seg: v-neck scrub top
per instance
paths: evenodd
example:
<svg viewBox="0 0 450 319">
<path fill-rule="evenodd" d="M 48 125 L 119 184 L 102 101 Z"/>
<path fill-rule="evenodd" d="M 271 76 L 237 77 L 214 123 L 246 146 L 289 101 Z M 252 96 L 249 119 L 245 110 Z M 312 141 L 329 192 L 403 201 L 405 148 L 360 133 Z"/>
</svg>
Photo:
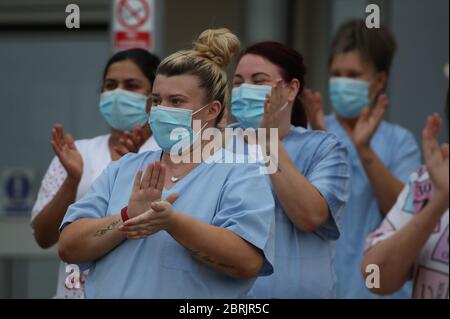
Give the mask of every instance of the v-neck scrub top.
<svg viewBox="0 0 450 319">
<path fill-rule="evenodd" d="M 384 218 L 367 175 L 354 145 L 334 114 L 326 116 L 326 125 L 329 131 L 335 133 L 342 141 L 349 151 L 349 159 L 351 171 L 351 195 L 344 212 L 344 219 L 342 235 L 337 243 L 336 250 L 337 297 L 341 299 L 403 298 L 408 298 L 412 294 L 409 282 L 400 291 L 388 296 L 381 296 L 371 293 L 367 288 L 360 270 L 365 241 L 368 235 L 379 227 Z M 409 175 L 420 167 L 420 153 L 419 148 L 411 132 L 397 125 L 382 120 L 370 143 L 371 147 L 389 171 L 403 183 L 407 182 Z"/>
<path fill-rule="evenodd" d="M 81 269 L 90 269 L 85 286 L 85 298 L 246 298 L 256 279 L 236 279 L 219 272 L 194 259 L 189 252 L 165 231 L 161 231 L 142 240 L 126 240 L 102 258 L 80 266 Z M 199 165 L 170 189 L 163 191 L 163 199 L 172 193 L 179 193 L 179 197 L 173 205 L 175 209 L 189 215 L 199 221 L 229 230 L 261 250 L 264 255 L 264 263 L 259 275 L 266 276 L 273 273 L 275 217 L 274 210 L 275 205 L 267 176 L 260 173 L 258 164 L 222 164 L 227 151 L 221 149 L 205 162 Z M 102 218 L 113 215 L 119 215 L 122 208 L 127 206 L 135 176 L 139 169 L 145 171 L 148 165 L 160 159 L 162 151 L 126 155 L 120 160 L 110 164 L 83 198 L 70 206 L 61 226 L 61 231 L 67 224 L 82 218 Z"/>
<path fill-rule="evenodd" d="M 295 167 L 321 195 L 327 203 L 330 212 L 328 220 L 315 231 L 311 232 L 304 231 L 297 227 L 288 217 L 274 189 L 275 205 L 276 227 L 274 275 L 258 278 L 252 290 L 252 295 L 259 299 L 331 298 L 335 298 L 335 280 L 334 265 L 335 243 L 341 233 L 342 213 L 350 193 L 350 171 L 347 155 L 347 150 L 334 134 L 320 131 L 314 131 L 292 126 L 287 136 L 281 141 Z M 250 159 L 262 161 L 261 149 L 255 145 L 243 145 L 244 139 L 237 133 L 234 140 L 235 145 L 231 145 L 228 149 L 244 150 Z M 233 124 L 228 127 L 238 130 L 239 124 Z M 298 194 L 302 193 L 301 189 L 290 190 Z"/>
</svg>

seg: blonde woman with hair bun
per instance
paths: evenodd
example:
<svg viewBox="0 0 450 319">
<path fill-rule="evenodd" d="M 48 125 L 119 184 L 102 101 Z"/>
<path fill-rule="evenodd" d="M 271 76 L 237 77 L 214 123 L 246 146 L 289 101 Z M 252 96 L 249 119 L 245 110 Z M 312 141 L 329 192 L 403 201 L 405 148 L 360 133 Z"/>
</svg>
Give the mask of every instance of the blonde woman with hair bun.
<svg viewBox="0 0 450 319">
<path fill-rule="evenodd" d="M 190 50 L 176 52 L 165 59 L 158 68 L 152 92 L 152 107 L 149 121 L 156 141 L 162 150 L 127 156 L 109 166 L 99 178 L 85 197 L 70 207 L 62 223 L 59 256 L 67 262 L 81 264 L 83 269 L 90 268 L 85 287 L 87 298 L 246 298 L 258 276 L 267 276 L 273 274 L 274 218 L 274 201 L 266 176 L 260 174 L 258 164 L 221 164 L 228 152 L 222 148 L 198 164 L 173 161 L 177 144 L 181 144 L 183 153 L 189 155 L 199 147 L 201 152 L 210 141 L 197 138 L 202 130 L 217 127 L 230 100 L 226 68 L 239 50 L 239 39 L 227 29 L 205 30 Z M 176 141 L 170 138 L 171 133 L 181 129 L 189 135 L 176 135 Z M 200 127 L 196 128 L 193 120 L 199 121 Z"/>
</svg>

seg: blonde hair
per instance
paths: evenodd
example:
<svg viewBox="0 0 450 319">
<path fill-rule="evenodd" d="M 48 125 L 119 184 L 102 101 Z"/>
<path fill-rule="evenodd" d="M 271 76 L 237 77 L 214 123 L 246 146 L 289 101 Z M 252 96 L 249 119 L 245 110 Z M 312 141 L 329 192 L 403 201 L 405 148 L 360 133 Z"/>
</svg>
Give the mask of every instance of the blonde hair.
<svg viewBox="0 0 450 319">
<path fill-rule="evenodd" d="M 158 67 L 157 74 L 166 76 L 191 75 L 196 76 L 199 80 L 199 87 L 205 90 L 206 99 L 211 102 L 216 100 L 222 103 L 222 109 L 216 120 L 216 124 L 223 118 L 224 109 L 229 107 L 230 101 L 230 94 L 226 70 L 233 57 L 238 54 L 240 47 L 240 40 L 229 29 L 222 28 L 220 29 L 209 29 L 201 33 L 191 50 L 177 52 L 164 59 Z"/>
</svg>

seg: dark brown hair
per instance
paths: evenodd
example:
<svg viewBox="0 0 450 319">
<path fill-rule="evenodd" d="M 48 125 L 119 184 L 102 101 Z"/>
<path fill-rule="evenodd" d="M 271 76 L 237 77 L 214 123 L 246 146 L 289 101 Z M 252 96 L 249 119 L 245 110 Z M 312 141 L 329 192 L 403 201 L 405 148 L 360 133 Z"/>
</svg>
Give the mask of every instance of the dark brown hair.
<svg viewBox="0 0 450 319">
<path fill-rule="evenodd" d="M 130 60 L 135 63 L 135 64 L 141 71 L 149 81 L 152 86 L 155 79 L 155 74 L 158 66 L 161 60 L 155 55 L 143 49 L 136 48 L 127 50 L 118 52 L 111 57 L 108 61 L 104 69 L 103 76 L 103 80 L 105 79 L 109 68 L 114 63 L 123 61 Z"/>
<path fill-rule="evenodd" d="M 351 20 L 340 27 L 333 39 L 331 47 L 331 52 L 329 60 L 330 66 L 335 56 L 342 53 L 347 53 L 353 51 L 358 51 L 364 61 L 372 65 L 379 72 L 385 72 L 389 75 L 393 59 L 397 48 L 395 39 L 391 31 L 386 26 L 380 26 L 380 28 L 367 28 L 364 20 Z"/>
<path fill-rule="evenodd" d="M 302 103 L 300 99 L 301 94 L 305 86 L 305 80 L 306 68 L 303 61 L 303 56 L 295 50 L 277 42 L 261 42 L 250 46 L 240 53 L 239 61 L 245 54 L 252 54 L 260 56 L 266 59 L 280 68 L 282 77 L 284 81 L 289 82 L 296 78 L 300 83 L 300 88 L 297 96 L 294 102 L 291 118 L 291 124 L 295 126 L 307 127 L 307 117 Z"/>
</svg>

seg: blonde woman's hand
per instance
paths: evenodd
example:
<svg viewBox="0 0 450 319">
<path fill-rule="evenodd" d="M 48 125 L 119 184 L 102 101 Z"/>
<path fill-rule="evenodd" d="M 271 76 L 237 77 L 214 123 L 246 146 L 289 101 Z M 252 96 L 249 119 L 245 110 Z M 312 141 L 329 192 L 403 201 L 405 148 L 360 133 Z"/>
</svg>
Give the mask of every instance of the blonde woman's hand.
<svg viewBox="0 0 450 319">
<path fill-rule="evenodd" d="M 149 165 L 148 166 L 143 177 L 142 178 L 143 172 L 140 169 L 136 174 L 130 198 L 128 203 L 127 214 L 130 219 L 142 214 L 151 209 L 151 202 L 159 201 L 161 198 L 164 186 L 165 174 L 165 169 L 158 160 L 157 162 Z"/>
<path fill-rule="evenodd" d="M 178 197 L 177 193 L 169 195 L 169 196 L 166 200 L 154 202 L 151 205 L 151 209 L 142 214 L 127 221 L 119 227 L 119 230 L 126 233 L 128 239 L 137 240 L 145 238 L 163 230 L 169 230 L 173 222 L 175 217 L 178 213 L 172 205 Z"/>
</svg>

